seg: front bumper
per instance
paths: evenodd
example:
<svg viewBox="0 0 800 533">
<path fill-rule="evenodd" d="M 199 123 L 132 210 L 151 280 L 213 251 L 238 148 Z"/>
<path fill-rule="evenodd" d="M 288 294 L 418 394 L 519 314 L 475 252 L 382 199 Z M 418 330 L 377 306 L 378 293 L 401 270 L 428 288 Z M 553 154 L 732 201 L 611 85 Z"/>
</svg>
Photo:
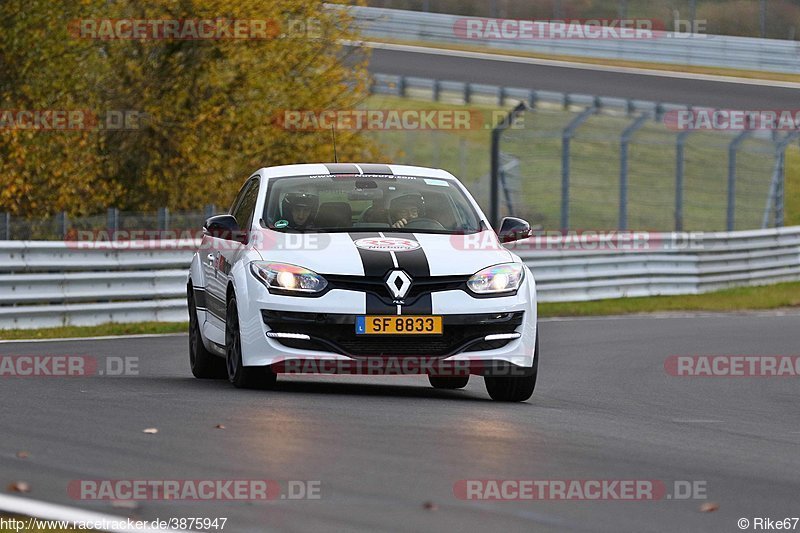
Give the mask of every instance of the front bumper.
<svg viewBox="0 0 800 533">
<path fill-rule="evenodd" d="M 439 336 L 395 335 L 355 335 L 355 316 L 368 315 L 363 292 L 334 289 L 318 298 L 302 298 L 271 294 L 257 281 L 248 282 L 247 297 L 238 299 L 244 366 L 262 366 L 291 361 L 362 361 L 371 359 L 434 360 L 442 362 L 468 362 L 472 368 L 494 368 L 529 369 L 534 367 L 537 327 L 535 289 L 532 276 L 528 275 L 516 295 L 493 298 L 475 298 L 460 290 L 447 290 L 431 293 L 432 313 L 443 317 L 443 334 Z M 293 338 L 269 338 L 268 333 L 290 333 Z M 510 334 L 517 338 L 499 338 L 486 336 Z"/>
</svg>

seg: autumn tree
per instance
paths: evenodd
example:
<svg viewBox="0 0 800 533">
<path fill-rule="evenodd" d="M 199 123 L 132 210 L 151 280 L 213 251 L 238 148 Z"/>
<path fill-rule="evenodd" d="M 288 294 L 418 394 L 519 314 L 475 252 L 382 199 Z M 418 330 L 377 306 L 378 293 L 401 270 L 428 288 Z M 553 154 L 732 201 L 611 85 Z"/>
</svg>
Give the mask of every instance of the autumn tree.
<svg viewBox="0 0 800 533">
<path fill-rule="evenodd" d="M 195 209 L 206 203 L 227 204 L 250 171 L 262 166 L 332 159 L 329 131 L 301 132 L 284 130 L 274 118 L 287 109 L 346 109 L 355 107 L 368 95 L 367 61 L 339 43 L 356 37 L 345 10 L 328 10 L 318 1 L 243 0 L 235 3 L 220 0 L 124 1 L 84 0 L 80 3 L 7 0 L 0 4 L 0 17 L 8 31 L 0 34 L 0 109 L 91 109 L 102 117 L 126 112 L 136 116 L 129 129 L 86 131 L 34 131 L 1 129 L 0 209 L 26 215 L 65 210 L 75 215 L 101 211 L 110 204 L 128 210 L 149 210 L 166 205 L 173 209 Z M 268 21 L 267 37 L 210 39 L 162 35 L 158 38 L 121 39 L 102 34 L 102 20 L 171 20 Z M 375 148 L 366 137 L 354 132 L 339 132 L 339 158 L 351 160 L 375 158 Z"/>
</svg>

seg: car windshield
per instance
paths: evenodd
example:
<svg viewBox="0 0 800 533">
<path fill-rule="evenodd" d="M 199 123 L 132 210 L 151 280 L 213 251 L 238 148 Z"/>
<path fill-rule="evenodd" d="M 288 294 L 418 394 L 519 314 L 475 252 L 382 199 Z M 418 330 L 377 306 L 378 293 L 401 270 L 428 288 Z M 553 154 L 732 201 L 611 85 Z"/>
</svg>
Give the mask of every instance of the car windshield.
<svg viewBox="0 0 800 533">
<path fill-rule="evenodd" d="M 263 219 L 267 227 L 279 231 L 322 232 L 375 231 L 389 232 L 397 231 L 450 234 L 478 232 L 481 228 L 480 218 L 459 186 L 451 180 L 423 177 L 387 175 L 314 175 L 310 176 L 277 178 L 270 181 Z"/>
</svg>

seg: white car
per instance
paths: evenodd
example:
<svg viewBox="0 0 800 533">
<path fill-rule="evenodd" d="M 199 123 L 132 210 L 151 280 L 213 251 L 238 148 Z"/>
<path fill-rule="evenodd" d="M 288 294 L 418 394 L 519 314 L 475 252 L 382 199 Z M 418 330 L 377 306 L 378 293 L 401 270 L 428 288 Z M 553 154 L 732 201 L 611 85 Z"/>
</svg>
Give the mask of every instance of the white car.
<svg viewBox="0 0 800 533">
<path fill-rule="evenodd" d="M 280 372 L 329 372 L 390 373 L 394 371 L 426 373 L 435 388 L 456 389 L 465 387 L 471 374 L 483 375 L 490 397 L 503 401 L 525 401 L 533 394 L 539 365 L 535 279 L 521 260 L 501 244 L 529 237 L 531 227 L 523 220 L 505 217 L 498 237 L 474 199 L 454 176 L 443 170 L 401 165 L 332 163 L 287 165 L 260 169 L 247 180 L 228 213 L 207 219 L 201 246 L 191 262 L 187 288 L 190 320 L 190 364 L 197 378 L 228 378 L 236 387 L 271 387 Z"/>
</svg>

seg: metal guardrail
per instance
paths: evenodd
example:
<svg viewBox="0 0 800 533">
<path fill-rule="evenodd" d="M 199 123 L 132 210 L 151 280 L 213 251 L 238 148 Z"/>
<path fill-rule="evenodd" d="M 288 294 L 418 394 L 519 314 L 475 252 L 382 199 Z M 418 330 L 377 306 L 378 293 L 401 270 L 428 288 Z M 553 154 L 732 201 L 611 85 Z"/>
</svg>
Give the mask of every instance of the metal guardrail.
<svg viewBox="0 0 800 533">
<path fill-rule="evenodd" d="M 453 44 L 529 53 L 648 62 L 754 70 L 789 73 L 800 73 L 800 42 L 783 40 L 701 34 L 677 34 L 670 32 L 657 32 L 653 39 L 503 39 L 467 38 L 455 29 L 458 21 L 469 17 L 454 15 L 358 6 L 347 6 L 363 37 L 379 40 Z"/>
<path fill-rule="evenodd" d="M 185 284 L 187 270 L 193 251 L 187 248 L 173 249 L 175 241 L 164 241 L 159 250 L 123 242 L 90 247 L 84 243 L 79 247 L 63 242 L 37 241 L 0 241 L 0 329 L 51 327 L 66 325 L 92 325 L 109 322 L 186 321 Z M 646 233 L 648 245 L 632 250 L 565 249 L 566 240 L 549 238 L 516 243 L 512 248 L 531 268 L 537 281 L 539 300 L 543 302 L 592 300 L 617 297 L 696 294 L 729 287 L 800 280 L 800 226 L 765 230 L 696 234 L 691 249 L 662 244 L 680 242 L 672 233 Z"/>
</svg>

